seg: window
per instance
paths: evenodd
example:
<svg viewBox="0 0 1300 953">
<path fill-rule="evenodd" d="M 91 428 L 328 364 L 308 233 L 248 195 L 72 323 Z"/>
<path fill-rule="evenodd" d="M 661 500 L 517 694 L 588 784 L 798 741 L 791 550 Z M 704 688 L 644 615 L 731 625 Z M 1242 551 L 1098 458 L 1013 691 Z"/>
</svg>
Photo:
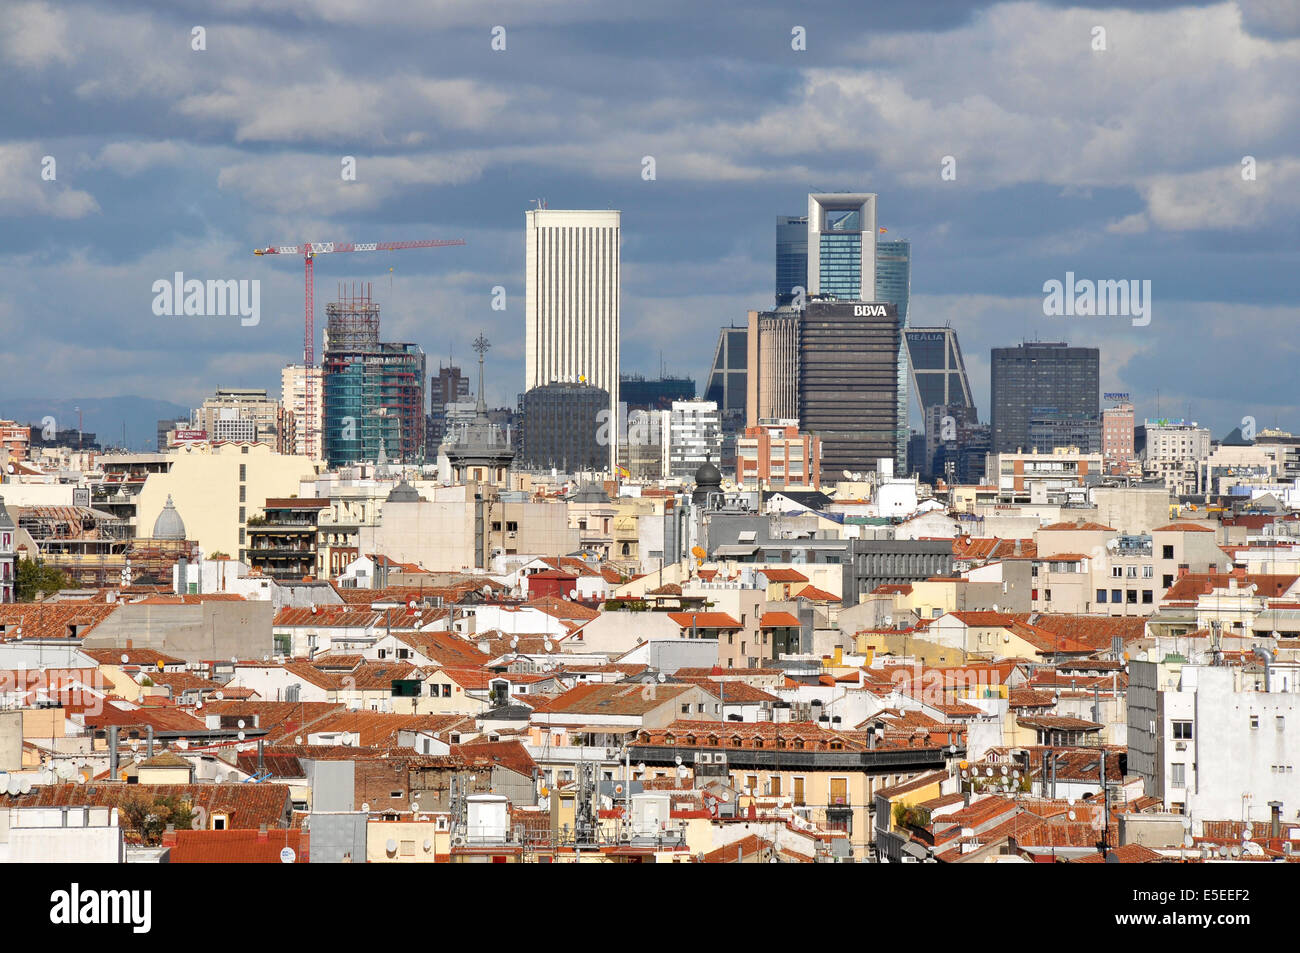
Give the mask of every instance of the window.
<svg viewBox="0 0 1300 953">
<path fill-rule="evenodd" d="M 1153 594 L 1152 590 L 1142 590 L 1142 604 L 1153 604 Z"/>
<path fill-rule="evenodd" d="M 1276 718 L 1276 731 L 1283 731 L 1285 727 L 1285 717 L 1279 714 Z"/>
<path fill-rule="evenodd" d="M 242 524 L 246 522 L 246 507 L 240 506 L 238 512 L 238 522 Z"/>
<path fill-rule="evenodd" d="M 1164 545 L 1162 548 L 1162 558 L 1167 560 L 1175 558 L 1174 555 L 1174 547 L 1171 545 Z"/>
<path fill-rule="evenodd" d="M 1137 595 L 1137 590 L 1126 590 L 1126 602 L 1129 604 L 1137 604 L 1138 600 Z"/>
<path fill-rule="evenodd" d="M 1174 579 L 1173 574 L 1164 574 L 1162 577 L 1162 588 L 1168 589 L 1173 585 Z"/>
<path fill-rule="evenodd" d="M 403 792 L 399 790 L 395 791 L 390 791 L 390 798 L 395 799 L 401 799 L 403 796 Z"/>
<path fill-rule="evenodd" d="M 844 805 L 848 803 L 847 778 L 830 778 L 829 799 L 830 805 Z"/>
<path fill-rule="evenodd" d="M 1122 602 L 1122 590 L 1118 589 L 1111 589 L 1111 602 L 1118 604 Z"/>
<path fill-rule="evenodd" d="M 1259 729 L 1259 719 L 1258 715 L 1250 715 L 1250 729 Z"/>
<path fill-rule="evenodd" d="M 1123 567 L 1119 566 L 1113 566 L 1111 574 L 1113 578 L 1122 578 L 1123 574 Z"/>
<path fill-rule="evenodd" d="M 1170 765 L 1171 771 L 1170 782 L 1172 788 L 1186 788 L 1186 780 L 1185 776 L 1186 766 L 1184 763 L 1173 763 Z"/>
<path fill-rule="evenodd" d="M 1106 603 L 1107 599 L 1107 591 L 1104 589 L 1096 589 L 1096 601 L 1100 604 Z"/>
<path fill-rule="evenodd" d="M 506 521 L 506 528 L 507 532 L 518 532 L 518 521 Z"/>
<path fill-rule="evenodd" d="M 246 464 L 241 463 L 239 466 L 239 480 L 242 482 L 247 480 L 246 471 Z"/>
<path fill-rule="evenodd" d="M 1173 721 L 1172 726 L 1173 739 L 1178 740 L 1189 740 L 1193 737 L 1192 732 L 1192 722 L 1188 721 Z"/>
<path fill-rule="evenodd" d="M 689 703 L 681 705 L 681 713 L 685 715 L 690 715 L 690 707 Z"/>
<path fill-rule="evenodd" d="M 1137 566 L 1131 565 L 1126 567 L 1126 578 L 1137 578 Z"/>
<path fill-rule="evenodd" d="M 1050 589 L 1044 589 L 1044 599 L 1047 601 L 1051 601 L 1052 597 Z"/>
<path fill-rule="evenodd" d="M 1142 578 L 1149 579 L 1154 577 L 1154 567 L 1150 565 L 1146 565 L 1142 567 Z"/>
</svg>

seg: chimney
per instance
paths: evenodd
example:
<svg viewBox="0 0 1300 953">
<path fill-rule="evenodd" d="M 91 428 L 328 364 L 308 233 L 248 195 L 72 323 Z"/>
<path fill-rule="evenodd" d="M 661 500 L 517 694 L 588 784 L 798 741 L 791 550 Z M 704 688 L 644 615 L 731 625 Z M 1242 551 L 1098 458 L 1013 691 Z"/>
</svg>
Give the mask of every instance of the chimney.
<svg viewBox="0 0 1300 953">
<path fill-rule="evenodd" d="M 177 846 L 178 838 L 174 824 L 168 823 L 162 835 L 161 846 L 166 847 L 173 847 Z"/>
<path fill-rule="evenodd" d="M 259 828 L 257 838 L 258 842 L 268 842 L 268 832 L 267 825 L 264 823 L 259 825 Z"/>
<path fill-rule="evenodd" d="M 118 736 L 118 731 L 116 726 L 111 726 L 108 730 L 109 750 L 109 774 L 110 780 L 117 780 L 119 767 Z"/>
<path fill-rule="evenodd" d="M 1282 835 L 1281 820 L 1281 813 L 1283 802 L 1277 801 L 1271 801 L 1267 803 L 1271 811 L 1270 834 L 1270 838 L 1274 840 L 1280 839 Z"/>
<path fill-rule="evenodd" d="M 263 773 L 265 769 L 264 764 L 264 739 L 259 737 L 257 744 L 257 771 L 259 775 Z"/>
<path fill-rule="evenodd" d="M 1022 555 L 1022 541 L 1020 538 L 1016 538 L 1014 542 L 1014 547 L 1013 552 L 1016 557 Z"/>
<path fill-rule="evenodd" d="M 962 792 L 963 798 L 963 808 L 970 808 L 971 798 L 971 791 L 969 786 Z"/>
<path fill-rule="evenodd" d="M 867 730 L 868 750 L 876 750 L 876 729 L 870 726 Z"/>
<path fill-rule="evenodd" d="M 147 757 L 151 759 L 154 757 L 154 730 L 152 724 L 146 726 L 147 730 Z"/>
</svg>

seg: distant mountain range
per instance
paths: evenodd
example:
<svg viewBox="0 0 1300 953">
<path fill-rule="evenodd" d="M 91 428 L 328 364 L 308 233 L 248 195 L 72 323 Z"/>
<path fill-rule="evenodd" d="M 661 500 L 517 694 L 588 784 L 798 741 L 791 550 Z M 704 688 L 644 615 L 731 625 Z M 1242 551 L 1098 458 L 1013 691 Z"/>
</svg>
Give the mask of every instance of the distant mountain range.
<svg viewBox="0 0 1300 953">
<path fill-rule="evenodd" d="M 0 419 L 11 419 L 20 424 L 30 424 L 40 430 L 44 418 L 53 416 L 57 430 L 78 429 L 78 408 L 80 408 L 81 430 L 92 434 L 102 447 L 125 447 L 132 450 L 154 450 L 157 437 L 157 421 L 164 418 L 177 420 L 190 418 L 190 408 L 166 401 L 127 395 L 103 398 L 48 399 L 0 396 Z"/>
</svg>

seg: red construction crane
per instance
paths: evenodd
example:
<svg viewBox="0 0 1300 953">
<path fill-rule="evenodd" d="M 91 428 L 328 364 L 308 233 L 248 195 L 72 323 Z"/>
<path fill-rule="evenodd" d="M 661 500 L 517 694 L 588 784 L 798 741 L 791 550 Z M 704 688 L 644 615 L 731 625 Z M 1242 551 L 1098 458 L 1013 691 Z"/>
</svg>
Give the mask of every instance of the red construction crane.
<svg viewBox="0 0 1300 953">
<path fill-rule="evenodd" d="M 315 255 L 348 252 L 368 252 L 466 245 L 464 239 L 358 243 L 346 242 L 304 243 L 292 245 L 270 245 L 263 248 L 255 248 L 253 252 L 256 256 L 302 254 L 305 262 L 305 331 L 304 335 L 305 391 L 305 419 L 306 427 L 304 450 L 311 457 L 317 448 L 313 439 L 314 409 L 314 388 L 311 371 L 314 364 L 314 277 L 313 262 Z"/>
</svg>

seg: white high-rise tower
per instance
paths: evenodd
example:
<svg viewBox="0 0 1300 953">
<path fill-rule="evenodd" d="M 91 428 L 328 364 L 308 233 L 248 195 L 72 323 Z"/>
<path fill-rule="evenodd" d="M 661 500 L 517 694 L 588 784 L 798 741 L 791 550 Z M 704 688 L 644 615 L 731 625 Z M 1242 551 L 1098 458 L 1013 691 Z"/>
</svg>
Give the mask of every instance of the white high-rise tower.
<svg viewBox="0 0 1300 953">
<path fill-rule="evenodd" d="M 526 211 L 526 390 L 556 382 L 580 382 L 608 391 L 611 415 L 609 461 L 611 472 L 616 464 L 617 409 L 619 389 L 620 287 L 620 211 L 553 210 L 544 208 Z"/>
</svg>

